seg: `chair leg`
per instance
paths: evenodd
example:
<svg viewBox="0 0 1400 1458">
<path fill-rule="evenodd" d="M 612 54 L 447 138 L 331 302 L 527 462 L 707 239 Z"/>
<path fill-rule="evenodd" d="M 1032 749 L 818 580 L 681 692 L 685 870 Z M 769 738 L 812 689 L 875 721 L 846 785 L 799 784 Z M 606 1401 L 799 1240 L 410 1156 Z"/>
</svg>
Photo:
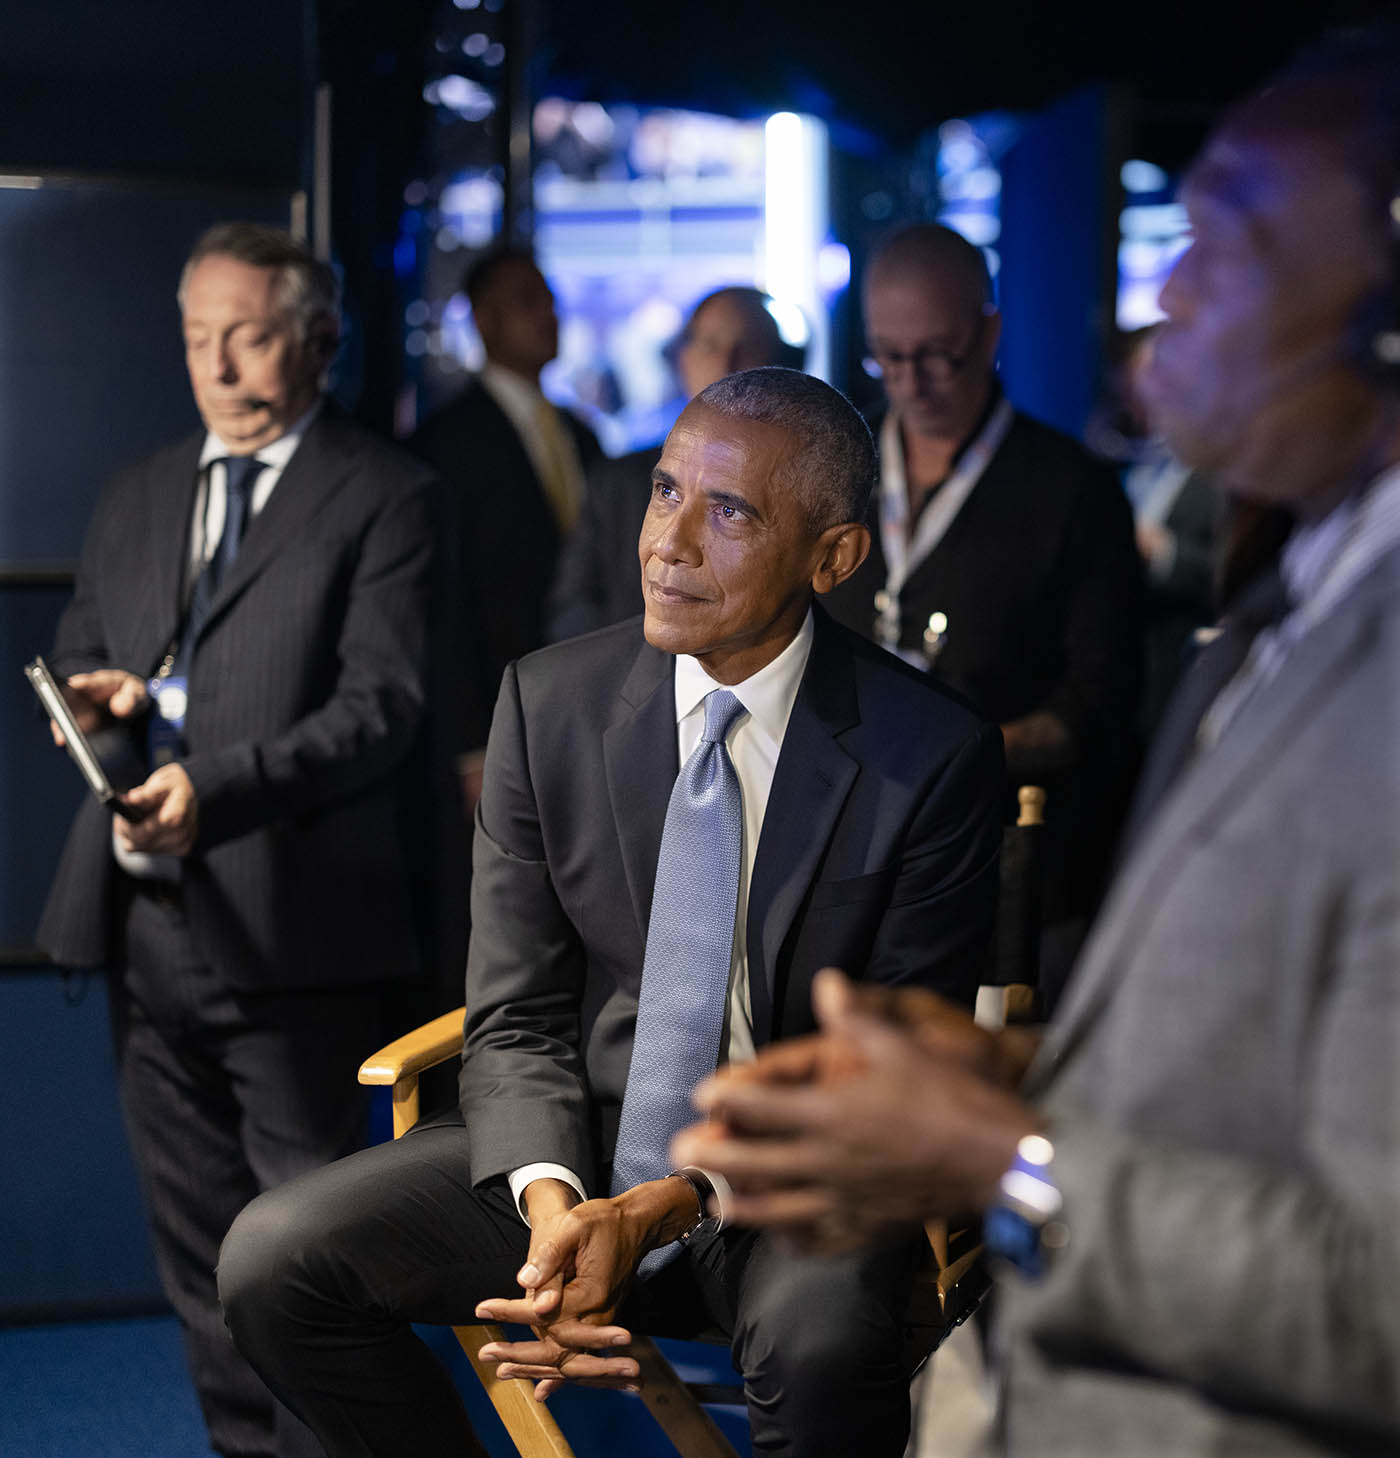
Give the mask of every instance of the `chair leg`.
<svg viewBox="0 0 1400 1458">
<path fill-rule="evenodd" d="M 641 1380 L 641 1396 L 648 1409 L 682 1458 L 738 1458 L 736 1451 L 650 1338 L 640 1337 L 632 1342 L 631 1351 L 639 1363 Z"/>
<path fill-rule="evenodd" d="M 521 1458 L 575 1458 L 574 1452 L 547 1406 L 533 1397 L 533 1384 L 524 1379 L 500 1379 L 494 1364 L 479 1358 L 480 1348 L 488 1343 L 506 1340 L 502 1328 L 494 1325 L 454 1326 L 454 1334 L 476 1373 Z"/>
</svg>

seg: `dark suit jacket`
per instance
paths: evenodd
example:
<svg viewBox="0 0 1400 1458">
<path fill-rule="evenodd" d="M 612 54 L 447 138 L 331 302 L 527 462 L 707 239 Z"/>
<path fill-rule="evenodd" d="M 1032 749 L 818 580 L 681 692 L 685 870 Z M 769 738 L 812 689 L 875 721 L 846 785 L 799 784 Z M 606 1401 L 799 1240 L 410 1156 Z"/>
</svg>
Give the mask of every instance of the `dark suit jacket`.
<svg viewBox="0 0 1400 1458">
<path fill-rule="evenodd" d="M 944 611 L 949 625 L 933 676 L 963 694 L 988 719 L 1001 724 L 1039 710 L 1051 710 L 1069 727 L 1078 748 L 1076 773 L 1051 780 L 1047 821 L 1059 829 L 1074 821 L 1076 831 L 1052 859 L 1050 914 L 1084 908 L 1103 869 L 1136 760 L 1138 707 L 1142 680 L 1142 575 L 1129 505 L 1112 471 L 1067 437 L 1017 412 L 1006 438 L 939 544 L 911 573 L 901 595 L 901 647 L 917 648 L 931 612 Z M 875 634 L 874 594 L 884 585 L 887 570 L 878 533 L 878 501 L 871 510 L 872 551 L 860 570 L 826 599 L 833 616 L 869 637 Z"/>
<path fill-rule="evenodd" d="M 461 1097 L 475 1182 L 537 1160 L 558 1161 L 604 1191 L 632 1044 L 655 871 L 668 801 L 678 770 L 672 656 L 648 646 L 635 620 L 533 654 L 506 672 L 489 743 L 484 794 L 478 813 Z M 998 892 L 1000 735 L 916 673 L 818 614 L 813 647 L 777 763 L 749 892 L 747 948 L 755 1040 L 759 1044 L 811 1029 L 810 984 L 816 969 L 833 963 L 864 979 L 925 984 L 967 1002 L 973 995 Z"/>
<path fill-rule="evenodd" d="M 649 504 L 652 473 L 663 449 L 660 444 L 614 459 L 601 461 L 588 473 L 587 492 L 577 525 L 561 549 L 557 570 L 547 603 L 545 630 L 549 641 L 557 641 L 631 618 L 644 610 L 638 547 L 641 526 Z"/>
<path fill-rule="evenodd" d="M 460 749 L 483 745 L 504 666 L 544 644 L 544 601 L 555 572 L 562 538 L 557 521 L 519 434 L 488 390 L 474 380 L 454 400 L 424 421 L 408 447 L 433 465 L 447 484 L 449 624 L 460 636 L 444 648 L 449 660 L 461 665 L 457 711 L 462 728 Z M 602 456 L 598 441 L 586 425 L 564 410 L 563 414 L 585 471 Z"/>
<path fill-rule="evenodd" d="M 422 719 L 435 486 L 426 468 L 325 405 L 285 470 L 266 506 L 251 524 L 202 629 L 191 669 L 184 764 L 198 794 L 198 838 L 182 870 L 185 903 L 195 944 L 214 971 L 235 988 L 312 987 L 412 974 L 421 961 L 410 903 L 409 755 Z M 119 474 L 107 487 L 88 531 L 73 600 L 60 622 L 52 664 L 59 675 L 110 665 L 148 676 L 157 667 L 180 625 L 202 431 Z M 41 924 L 39 942 L 60 964 L 97 965 L 111 961 L 117 934 L 109 813 L 91 800 L 77 814 Z"/>
</svg>

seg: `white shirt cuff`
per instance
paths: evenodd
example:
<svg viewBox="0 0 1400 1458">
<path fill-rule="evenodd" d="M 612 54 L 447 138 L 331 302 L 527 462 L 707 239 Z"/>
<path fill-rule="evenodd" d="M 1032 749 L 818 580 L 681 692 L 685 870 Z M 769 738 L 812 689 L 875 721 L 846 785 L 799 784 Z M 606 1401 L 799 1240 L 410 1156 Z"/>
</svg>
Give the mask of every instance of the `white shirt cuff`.
<svg viewBox="0 0 1400 1458">
<path fill-rule="evenodd" d="M 717 1222 L 715 1229 L 716 1233 L 727 1225 L 727 1212 L 732 1201 L 732 1188 L 725 1178 L 702 1166 L 695 1166 L 710 1182 L 718 1208 L 716 1212 Z"/>
<path fill-rule="evenodd" d="M 528 1185 L 536 1180 L 550 1178 L 559 1180 L 569 1185 L 578 1193 L 581 1200 L 586 1200 L 588 1196 L 579 1177 L 567 1167 L 552 1162 L 535 1162 L 518 1168 L 509 1174 L 508 1183 L 517 1208 L 526 1225 L 530 1224 L 523 1201 L 523 1196 Z"/>
</svg>

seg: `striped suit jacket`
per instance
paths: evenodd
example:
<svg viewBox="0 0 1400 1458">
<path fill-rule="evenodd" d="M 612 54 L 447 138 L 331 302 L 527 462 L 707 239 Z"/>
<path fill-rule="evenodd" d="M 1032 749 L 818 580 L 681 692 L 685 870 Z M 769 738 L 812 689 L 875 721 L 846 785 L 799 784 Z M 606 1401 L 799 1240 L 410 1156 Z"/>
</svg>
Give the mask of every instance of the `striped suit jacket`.
<svg viewBox="0 0 1400 1458">
<path fill-rule="evenodd" d="M 314 988 L 413 974 L 421 967 L 416 920 L 410 911 L 413 835 L 411 758 L 423 717 L 437 487 L 431 470 L 343 417 L 328 404 L 314 422 L 246 536 L 202 627 L 191 670 L 185 765 L 199 797 L 199 836 L 183 867 L 184 900 L 196 948 L 227 985 L 243 989 Z M 73 600 L 60 621 L 51 663 L 59 676 L 107 665 L 152 674 L 179 628 L 185 595 L 189 532 L 203 431 L 118 474 L 104 492 L 87 535 Z M 76 815 L 39 928 L 38 942 L 60 965 L 107 965 L 120 947 L 109 811 L 88 800 Z"/>
</svg>

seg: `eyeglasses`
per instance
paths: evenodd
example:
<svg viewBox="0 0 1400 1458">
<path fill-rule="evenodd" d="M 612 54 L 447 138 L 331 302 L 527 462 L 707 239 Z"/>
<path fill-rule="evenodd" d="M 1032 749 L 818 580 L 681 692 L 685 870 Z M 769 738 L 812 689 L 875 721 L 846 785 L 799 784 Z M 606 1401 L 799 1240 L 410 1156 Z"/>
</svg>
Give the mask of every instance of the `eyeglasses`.
<svg viewBox="0 0 1400 1458">
<path fill-rule="evenodd" d="M 880 379 L 907 365 L 916 373 L 936 385 L 950 385 L 974 357 L 983 331 L 983 320 L 979 318 L 972 338 L 960 355 L 942 347 L 923 345 L 910 352 L 903 352 L 875 345 L 863 361 L 863 367 L 872 378 Z"/>
</svg>

